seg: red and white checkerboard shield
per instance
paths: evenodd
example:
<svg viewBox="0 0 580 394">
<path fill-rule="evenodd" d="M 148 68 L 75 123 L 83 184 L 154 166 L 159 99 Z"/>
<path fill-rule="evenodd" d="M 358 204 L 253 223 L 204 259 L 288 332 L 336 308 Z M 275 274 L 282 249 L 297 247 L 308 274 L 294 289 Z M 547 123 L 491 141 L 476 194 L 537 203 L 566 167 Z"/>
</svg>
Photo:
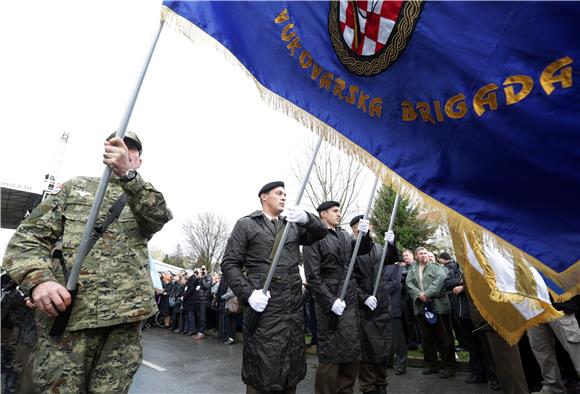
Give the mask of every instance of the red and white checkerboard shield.
<svg viewBox="0 0 580 394">
<path fill-rule="evenodd" d="M 372 56 L 379 52 L 386 44 L 397 20 L 402 4 L 402 0 L 388 1 L 356 1 L 340 0 L 340 10 L 339 12 L 341 33 L 346 43 L 353 52 L 360 56 Z"/>
</svg>

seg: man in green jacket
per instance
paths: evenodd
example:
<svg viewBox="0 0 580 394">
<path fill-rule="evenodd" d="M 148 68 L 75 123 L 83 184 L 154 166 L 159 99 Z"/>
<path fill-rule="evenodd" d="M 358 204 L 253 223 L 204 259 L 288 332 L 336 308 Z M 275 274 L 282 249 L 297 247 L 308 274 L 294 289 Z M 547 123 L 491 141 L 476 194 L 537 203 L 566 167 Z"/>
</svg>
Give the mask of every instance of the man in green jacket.
<svg viewBox="0 0 580 394">
<path fill-rule="evenodd" d="M 128 131 L 124 139 L 112 136 L 105 143 L 103 161 L 113 171 L 96 223 L 103 223 L 112 205 L 124 194 L 127 202 L 117 219 L 108 226 L 85 258 L 80 271 L 77 295 L 66 331 L 61 338 L 54 338 L 49 335 L 55 317 L 66 310 L 72 298 L 64 285 L 74 261 L 99 183 L 99 178 L 78 177 L 66 182 L 58 193 L 44 200 L 20 225 L 7 247 L 3 265 L 27 296 L 31 296 L 37 312 L 38 341 L 31 356 L 33 381 L 39 392 L 79 393 L 94 392 L 127 392 L 142 359 L 141 322 L 157 312 L 149 269 L 147 242 L 172 216 L 166 205 L 163 195 L 136 172 L 141 165 L 142 143 L 134 133 Z M 51 260 L 51 251 L 58 240 L 62 241 L 62 260 Z"/>
<path fill-rule="evenodd" d="M 426 367 L 422 374 L 426 375 L 439 372 L 440 378 L 447 378 L 455 375 L 455 358 L 453 345 L 448 334 L 452 328 L 450 317 L 451 307 L 444 289 L 444 281 L 447 276 L 446 270 L 438 264 L 429 261 L 428 251 L 424 247 L 420 247 L 415 250 L 416 259 L 418 263 L 412 266 L 407 274 L 406 283 L 407 291 L 414 303 L 414 312 L 417 318 L 423 339 L 424 345 L 424 359 Z M 440 353 L 441 360 L 438 359 L 437 353 Z"/>
</svg>

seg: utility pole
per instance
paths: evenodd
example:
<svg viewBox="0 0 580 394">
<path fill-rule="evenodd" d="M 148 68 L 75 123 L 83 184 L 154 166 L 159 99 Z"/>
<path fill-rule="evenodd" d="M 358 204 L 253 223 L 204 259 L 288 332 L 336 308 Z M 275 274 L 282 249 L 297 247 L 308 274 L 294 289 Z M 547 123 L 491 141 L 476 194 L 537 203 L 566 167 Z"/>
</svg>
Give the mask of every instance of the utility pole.
<svg viewBox="0 0 580 394">
<path fill-rule="evenodd" d="M 58 142 L 55 154 L 53 158 L 53 162 L 49 173 L 45 175 L 43 193 L 42 199 L 44 200 L 48 195 L 53 194 L 56 190 L 58 186 L 57 181 L 60 169 L 64 156 L 69 137 L 69 133 L 65 132 L 64 131 Z"/>
</svg>

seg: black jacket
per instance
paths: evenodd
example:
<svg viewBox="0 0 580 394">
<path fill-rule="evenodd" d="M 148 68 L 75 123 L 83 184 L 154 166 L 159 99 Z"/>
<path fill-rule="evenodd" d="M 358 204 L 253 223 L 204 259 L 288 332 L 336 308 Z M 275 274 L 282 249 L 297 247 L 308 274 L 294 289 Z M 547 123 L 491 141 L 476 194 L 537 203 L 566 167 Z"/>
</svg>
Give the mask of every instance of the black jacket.
<svg viewBox="0 0 580 394">
<path fill-rule="evenodd" d="M 164 294 L 161 295 L 159 303 L 159 309 L 162 316 L 167 316 L 171 314 L 172 313 L 172 309 L 169 304 L 169 298 L 171 293 L 172 293 L 174 285 L 174 282 L 172 282 L 166 283 L 164 281 L 162 285 L 163 287 Z"/>
<path fill-rule="evenodd" d="M 360 354 L 360 340 L 358 324 L 357 286 L 354 274 L 351 276 L 344 300 L 346 307 L 339 319 L 338 328 L 334 331 L 329 330 L 329 325 L 332 305 L 339 296 L 348 268 L 355 244 L 355 239 L 340 227 L 335 230 L 327 229 L 327 237 L 310 246 L 304 248 L 304 265 L 306 273 L 307 282 L 315 300 L 318 335 L 318 355 L 320 363 L 344 363 L 356 361 Z M 372 243 L 368 233 L 362 240 L 358 255 L 369 253 Z"/>
<path fill-rule="evenodd" d="M 206 276 L 198 278 L 195 289 L 195 293 L 194 298 L 195 298 L 195 302 L 200 303 L 209 303 L 210 301 L 211 295 L 212 279 L 210 275 L 206 275 Z"/>
<path fill-rule="evenodd" d="M 452 312 L 455 318 L 471 318 L 470 308 L 467 294 L 465 290 L 457 295 L 453 294 L 452 290 L 454 287 L 464 285 L 463 273 L 458 265 L 453 259 L 444 266 L 448 271 L 448 275 L 444 282 L 444 287 L 447 292 L 450 301 Z"/>
<path fill-rule="evenodd" d="M 385 281 L 385 272 L 388 265 L 393 265 L 398 259 L 398 249 L 394 246 L 388 245 L 383 268 L 376 295 L 377 301 L 377 308 L 372 312 L 364 303 L 368 297 L 372 295 L 383 250 L 383 245 L 375 243 L 368 254 L 357 257 L 355 271 L 359 291 L 358 297 L 360 312 L 361 354 L 362 361 L 375 364 L 386 363 L 393 343 L 391 321 L 390 287 L 393 286 Z"/>
<path fill-rule="evenodd" d="M 174 298 L 175 302 L 175 305 L 173 309 L 173 314 L 177 314 L 181 312 L 182 302 L 181 297 L 183 296 L 184 286 L 183 286 L 178 282 L 174 282 L 173 285 L 171 292 L 169 296 Z"/>
<path fill-rule="evenodd" d="M 242 379 L 244 383 L 252 385 L 261 391 L 281 391 L 300 382 L 306 375 L 306 362 L 304 350 L 304 332 L 302 290 L 302 283 L 298 268 L 300 254 L 299 246 L 312 244 L 326 235 L 326 230 L 321 221 L 313 215 L 309 215 L 309 221 L 304 226 L 283 222 L 290 227 L 286 242 L 269 290 L 271 296 L 252 337 L 244 332 Z M 263 287 L 271 262 L 270 257 L 276 237 L 274 225 L 267 220 L 260 210 L 238 220 L 228 241 L 221 266 L 223 274 L 230 287 L 242 303 L 246 304 L 252 292 Z M 244 322 L 247 322 L 247 313 L 252 308 L 246 307 Z"/>
<path fill-rule="evenodd" d="M 194 312 L 195 308 L 195 290 L 198 282 L 198 278 L 193 275 L 188 278 L 185 286 L 183 294 L 183 298 L 182 307 L 184 311 Z"/>
</svg>

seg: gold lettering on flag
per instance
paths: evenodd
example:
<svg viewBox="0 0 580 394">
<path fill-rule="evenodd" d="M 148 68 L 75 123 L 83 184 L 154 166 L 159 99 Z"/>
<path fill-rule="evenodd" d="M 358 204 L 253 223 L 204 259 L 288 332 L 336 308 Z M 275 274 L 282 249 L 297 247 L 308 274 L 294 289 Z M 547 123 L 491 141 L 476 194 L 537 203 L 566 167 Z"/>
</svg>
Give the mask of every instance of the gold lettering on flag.
<svg viewBox="0 0 580 394">
<path fill-rule="evenodd" d="M 280 39 L 285 43 L 291 57 L 298 57 L 298 62 L 302 70 L 310 70 L 310 78 L 317 83 L 319 89 L 323 89 L 327 91 L 339 100 L 351 105 L 357 109 L 373 118 L 380 118 L 382 114 L 382 110 L 383 102 L 382 97 L 371 97 L 370 93 L 366 92 L 356 85 L 349 85 L 346 80 L 323 68 L 320 64 L 316 62 L 312 54 L 307 50 L 302 47 L 301 38 L 295 30 L 295 24 L 291 22 L 291 18 L 287 9 L 283 9 L 274 19 L 274 23 L 281 25 L 284 24 L 280 34 Z"/>
<path fill-rule="evenodd" d="M 490 83 L 478 89 L 473 96 L 472 105 L 473 111 L 479 118 L 489 111 L 496 111 L 501 104 L 508 106 L 522 102 L 534 88 L 534 81 L 532 77 L 525 75 L 513 75 L 507 77 L 503 83 L 503 104 L 497 94 L 502 91 L 496 83 Z M 573 87 L 572 70 L 571 65 L 573 61 L 568 55 L 549 64 L 542 72 L 539 79 L 540 84 L 544 92 L 549 96 L 556 90 L 556 84 L 562 89 Z M 414 104 L 409 100 L 402 100 L 401 105 L 401 119 L 405 122 L 412 122 L 420 119 L 424 122 L 434 124 L 444 122 L 445 118 L 441 109 L 439 100 L 433 100 L 433 112 L 429 101 L 418 101 Z M 462 119 L 469 110 L 466 97 L 463 93 L 458 93 L 447 100 L 444 107 L 446 117 L 450 119 Z"/>
</svg>

